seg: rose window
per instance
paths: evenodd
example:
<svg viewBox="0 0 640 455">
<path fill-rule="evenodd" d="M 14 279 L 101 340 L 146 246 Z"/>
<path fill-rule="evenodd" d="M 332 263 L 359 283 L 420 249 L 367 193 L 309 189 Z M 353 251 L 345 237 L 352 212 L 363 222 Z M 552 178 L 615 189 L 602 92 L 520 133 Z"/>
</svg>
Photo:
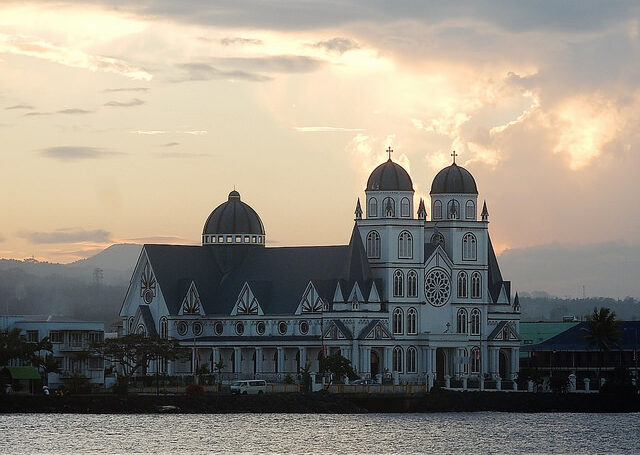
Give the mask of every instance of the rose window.
<svg viewBox="0 0 640 455">
<path fill-rule="evenodd" d="M 449 277 L 444 270 L 438 269 L 434 269 L 425 276 L 425 293 L 426 299 L 432 306 L 442 306 L 448 302 L 451 294 L 451 285 Z"/>
</svg>

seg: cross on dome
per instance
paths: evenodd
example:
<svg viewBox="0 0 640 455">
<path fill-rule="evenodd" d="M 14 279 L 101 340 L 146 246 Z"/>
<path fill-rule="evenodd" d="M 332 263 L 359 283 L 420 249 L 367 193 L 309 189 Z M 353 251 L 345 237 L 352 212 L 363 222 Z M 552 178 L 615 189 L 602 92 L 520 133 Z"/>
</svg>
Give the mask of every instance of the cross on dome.
<svg viewBox="0 0 640 455">
<path fill-rule="evenodd" d="M 453 158 L 453 164 L 457 163 L 456 162 L 456 156 L 458 156 L 458 155 L 455 150 L 454 150 L 451 155 Z"/>
<path fill-rule="evenodd" d="M 393 153 L 393 151 L 390 146 L 389 146 L 387 150 L 386 151 L 389 155 L 389 161 L 391 161 L 391 153 Z"/>
</svg>

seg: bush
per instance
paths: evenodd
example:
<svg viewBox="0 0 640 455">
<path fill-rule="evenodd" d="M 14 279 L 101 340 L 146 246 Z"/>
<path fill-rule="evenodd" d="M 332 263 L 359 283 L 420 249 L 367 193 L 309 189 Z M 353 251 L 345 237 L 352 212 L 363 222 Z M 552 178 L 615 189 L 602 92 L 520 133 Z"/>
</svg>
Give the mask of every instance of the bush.
<svg viewBox="0 0 640 455">
<path fill-rule="evenodd" d="M 203 386 L 198 384 L 191 384 L 186 387 L 185 392 L 188 395 L 203 395 L 205 394 L 205 390 Z"/>
<path fill-rule="evenodd" d="M 284 383 L 287 384 L 293 384 L 296 382 L 291 374 L 287 374 L 284 379 Z"/>
</svg>

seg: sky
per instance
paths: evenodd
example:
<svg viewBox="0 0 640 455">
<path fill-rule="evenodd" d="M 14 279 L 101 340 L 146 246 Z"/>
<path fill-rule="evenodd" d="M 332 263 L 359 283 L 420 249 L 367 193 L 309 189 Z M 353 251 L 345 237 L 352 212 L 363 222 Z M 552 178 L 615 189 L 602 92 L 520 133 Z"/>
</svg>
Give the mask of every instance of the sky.
<svg viewBox="0 0 640 455">
<path fill-rule="evenodd" d="M 632 1 L 486 2 L 432 1 L 191 1 L 147 0 L 142 2 L 96 1 L 0 2 L 0 257 L 69 262 L 94 254 L 112 243 L 198 243 L 206 217 L 235 187 L 261 217 L 271 246 L 347 244 L 357 197 L 362 198 L 368 174 L 386 158 L 385 148 L 393 147 L 393 158 L 411 172 L 417 199 L 426 198 L 436 172 L 451 162 L 451 150 L 458 152 L 457 161 L 475 176 L 481 199 L 487 201 L 492 239 L 499 252 L 553 245 L 640 245 L 640 127 L 640 3 Z"/>
</svg>

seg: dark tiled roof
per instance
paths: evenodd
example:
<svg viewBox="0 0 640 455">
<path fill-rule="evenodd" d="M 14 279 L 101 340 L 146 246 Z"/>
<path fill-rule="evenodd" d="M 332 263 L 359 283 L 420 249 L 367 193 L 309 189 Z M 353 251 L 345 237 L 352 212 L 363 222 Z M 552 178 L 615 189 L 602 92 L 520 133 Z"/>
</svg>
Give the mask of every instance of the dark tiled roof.
<svg viewBox="0 0 640 455">
<path fill-rule="evenodd" d="M 453 164 L 443 169 L 437 174 L 432 183 L 430 194 L 478 194 L 476 183 L 472 175 L 465 169 L 454 163 Z"/>
<path fill-rule="evenodd" d="M 599 350 L 597 346 L 590 347 L 584 337 L 586 333 L 584 329 L 589 327 L 589 322 L 582 322 L 541 343 L 533 345 L 527 345 L 519 347 L 523 352 L 546 351 L 586 351 L 588 350 L 595 351 Z M 611 349 L 616 350 L 621 349 L 625 351 L 631 351 L 640 347 L 640 321 L 620 321 L 619 328 L 620 332 L 618 336 L 622 339 L 618 346 Z"/>
<path fill-rule="evenodd" d="M 139 308 L 145 326 L 149 335 L 153 337 L 158 336 L 154 321 L 152 316 L 148 305 L 140 305 Z"/>
<path fill-rule="evenodd" d="M 255 234 L 264 235 L 265 231 L 261 220 L 257 213 L 247 204 L 240 200 L 240 194 L 234 190 L 229 195 L 228 201 L 218 206 L 210 215 L 205 223 L 203 230 L 203 234 Z"/>
<path fill-rule="evenodd" d="M 503 280 L 496 256 L 489 236 L 487 233 L 488 237 L 488 286 L 490 297 L 494 303 L 498 300 L 502 286 L 504 285 L 508 301 L 510 301 L 511 282 Z"/>
<path fill-rule="evenodd" d="M 412 181 L 409 175 L 403 167 L 389 159 L 389 160 L 375 168 L 368 179 L 366 190 L 400 191 L 413 191 Z"/>
</svg>

